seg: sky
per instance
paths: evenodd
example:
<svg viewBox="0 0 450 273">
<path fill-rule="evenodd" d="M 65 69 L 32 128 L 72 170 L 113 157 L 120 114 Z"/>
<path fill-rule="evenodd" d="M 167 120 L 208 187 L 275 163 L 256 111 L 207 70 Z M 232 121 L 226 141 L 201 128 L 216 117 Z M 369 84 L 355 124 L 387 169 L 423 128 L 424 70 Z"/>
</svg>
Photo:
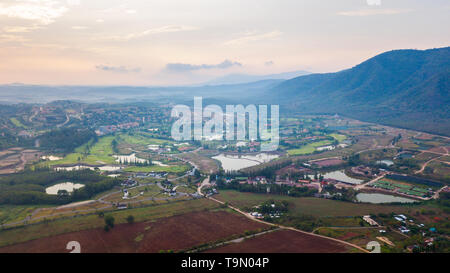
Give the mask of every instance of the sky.
<svg viewBox="0 0 450 273">
<path fill-rule="evenodd" d="M 450 46 L 450 1 L 444 0 L 206 0 L 0 0 L 0 84 L 14 83 L 56 85 L 124 85 L 151 86 L 196 84 L 229 74 L 239 73 L 263 75 L 302 70 L 319 73 L 339 71 L 353 66 L 382 52 L 395 49 L 424 49 Z"/>
</svg>

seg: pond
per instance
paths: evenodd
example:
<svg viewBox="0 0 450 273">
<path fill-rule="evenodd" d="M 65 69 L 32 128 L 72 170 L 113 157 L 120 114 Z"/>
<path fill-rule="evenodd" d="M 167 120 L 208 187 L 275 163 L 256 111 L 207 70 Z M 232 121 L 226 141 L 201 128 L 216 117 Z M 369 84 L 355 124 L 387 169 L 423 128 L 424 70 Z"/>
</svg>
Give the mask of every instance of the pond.
<svg viewBox="0 0 450 273">
<path fill-rule="evenodd" d="M 212 158 L 217 160 L 221 162 L 222 168 L 226 171 L 235 171 L 254 166 L 264 163 L 268 162 L 279 157 L 278 155 L 267 154 L 265 153 L 254 155 L 229 155 L 221 154 Z"/>
<path fill-rule="evenodd" d="M 358 193 L 356 196 L 357 201 L 361 202 L 377 204 L 386 203 L 391 203 L 395 202 L 404 203 L 411 203 L 416 202 L 415 200 L 391 195 L 376 193 Z"/>
<path fill-rule="evenodd" d="M 364 180 L 352 178 L 345 174 L 344 170 L 336 170 L 338 171 L 334 171 L 320 174 L 325 178 L 328 179 L 332 179 L 347 183 L 352 184 L 360 184 L 364 182 Z M 309 176 L 312 180 L 314 177 L 314 175 L 309 175 Z"/>
<path fill-rule="evenodd" d="M 394 162 L 391 160 L 387 159 L 383 159 L 383 160 L 376 161 L 376 164 L 390 166 L 394 165 Z"/>
<path fill-rule="evenodd" d="M 57 184 L 46 188 L 46 193 L 50 195 L 57 195 L 59 190 L 65 190 L 70 193 L 74 191 L 75 189 L 79 189 L 85 186 L 82 184 L 75 184 L 71 182 L 65 182 L 63 183 Z"/>
<path fill-rule="evenodd" d="M 54 155 L 51 155 L 47 156 L 43 156 L 40 158 L 44 160 L 55 161 L 63 159 L 62 157 L 52 156 Z"/>
</svg>

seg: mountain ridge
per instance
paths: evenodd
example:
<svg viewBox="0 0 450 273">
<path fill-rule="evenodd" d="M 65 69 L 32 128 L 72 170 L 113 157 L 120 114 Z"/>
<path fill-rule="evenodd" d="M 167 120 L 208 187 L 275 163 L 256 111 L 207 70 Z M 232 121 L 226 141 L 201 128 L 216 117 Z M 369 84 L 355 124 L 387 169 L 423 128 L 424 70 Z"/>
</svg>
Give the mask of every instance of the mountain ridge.
<svg viewBox="0 0 450 273">
<path fill-rule="evenodd" d="M 386 52 L 369 59 L 351 68 L 334 73 L 314 74 L 298 77 L 281 83 L 267 92 L 268 100 L 275 101 L 290 111 L 294 111 L 306 113 L 324 113 L 324 110 L 349 116 L 362 118 L 368 121 L 415 129 L 419 129 L 441 134 L 450 135 L 450 111 L 448 105 L 450 105 L 450 47 L 425 50 L 395 50 Z M 411 117 L 419 118 L 416 127 L 411 120 Z"/>
</svg>

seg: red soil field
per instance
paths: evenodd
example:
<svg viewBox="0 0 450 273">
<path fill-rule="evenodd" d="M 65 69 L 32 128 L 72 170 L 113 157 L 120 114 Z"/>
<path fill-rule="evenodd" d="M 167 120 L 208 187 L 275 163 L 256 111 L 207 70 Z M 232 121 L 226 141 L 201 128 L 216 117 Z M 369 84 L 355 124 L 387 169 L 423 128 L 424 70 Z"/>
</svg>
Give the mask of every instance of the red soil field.
<svg viewBox="0 0 450 273">
<path fill-rule="evenodd" d="M 339 165 L 344 163 L 344 161 L 339 159 L 325 159 L 327 160 L 316 161 L 313 163 L 321 167 L 325 167 Z"/>
<path fill-rule="evenodd" d="M 247 239 L 239 243 L 233 243 L 217 248 L 205 251 L 211 253 L 341 253 L 350 251 L 351 247 L 334 241 L 290 230 L 281 230 L 279 231 L 271 232 L 253 238 Z"/>
<path fill-rule="evenodd" d="M 441 147 L 434 147 L 428 150 L 429 151 L 439 153 L 445 154 L 447 153 L 447 149 L 448 149 L 450 148 L 445 149 L 447 148 Z"/>
<path fill-rule="evenodd" d="M 252 221 L 242 216 L 222 211 L 219 212 L 201 212 L 191 213 L 160 219 L 153 221 L 130 224 L 123 224 L 117 225 L 107 233 L 102 229 L 97 229 L 87 230 L 58 235 L 46 238 L 42 238 L 19 244 L 0 248 L 0 253 L 66 253 L 71 251 L 66 250 L 67 243 L 71 241 L 78 241 L 81 245 L 81 253 L 154 253 L 163 250 L 170 250 L 177 251 L 185 249 L 205 243 L 212 242 L 229 237 L 233 235 L 242 234 L 246 231 L 263 229 L 269 226 Z"/>
</svg>

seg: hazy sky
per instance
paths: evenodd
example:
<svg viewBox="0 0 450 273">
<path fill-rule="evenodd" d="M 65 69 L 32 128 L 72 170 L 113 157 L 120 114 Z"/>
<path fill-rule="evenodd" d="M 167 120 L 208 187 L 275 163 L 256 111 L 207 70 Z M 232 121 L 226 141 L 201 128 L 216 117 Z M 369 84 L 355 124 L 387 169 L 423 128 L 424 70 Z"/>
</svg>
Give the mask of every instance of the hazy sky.
<svg viewBox="0 0 450 273">
<path fill-rule="evenodd" d="M 412 48 L 421 49 L 450 46 L 450 1 L 444 0 L 174 0 L 0 0 L 0 83 L 54 84 L 111 85 L 121 84 L 132 85 L 175 85 L 202 82 L 219 76 L 233 73 L 268 74 L 299 70 L 306 70 L 314 72 L 329 72 L 351 67 L 377 54 L 391 49 Z"/>
</svg>

